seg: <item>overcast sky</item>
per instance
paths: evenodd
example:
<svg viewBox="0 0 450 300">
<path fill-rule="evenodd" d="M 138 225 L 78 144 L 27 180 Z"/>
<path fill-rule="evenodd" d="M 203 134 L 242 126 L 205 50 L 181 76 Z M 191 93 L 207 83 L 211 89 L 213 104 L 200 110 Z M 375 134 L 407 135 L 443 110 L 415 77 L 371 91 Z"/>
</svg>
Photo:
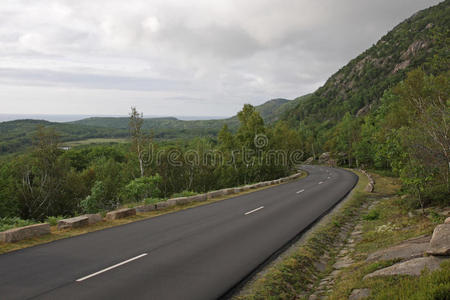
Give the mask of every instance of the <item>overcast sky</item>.
<svg viewBox="0 0 450 300">
<path fill-rule="evenodd" d="M 326 79 L 353 58 L 369 47 L 397 24 L 417 11 L 441 2 L 428 0 L 203 0 L 196 1 L 180 0 L 0 0 L 0 113 L 126 115 L 132 105 L 147 115 L 230 116 L 237 112 L 244 103 L 260 104 L 272 98 L 294 98 L 313 91 L 324 83 Z"/>
</svg>

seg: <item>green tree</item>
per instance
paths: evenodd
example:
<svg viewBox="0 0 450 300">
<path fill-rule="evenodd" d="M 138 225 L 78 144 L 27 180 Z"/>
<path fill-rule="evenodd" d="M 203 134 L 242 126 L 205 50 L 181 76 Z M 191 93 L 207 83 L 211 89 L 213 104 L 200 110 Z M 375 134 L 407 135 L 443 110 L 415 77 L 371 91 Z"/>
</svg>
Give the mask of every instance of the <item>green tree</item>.
<svg viewBox="0 0 450 300">
<path fill-rule="evenodd" d="M 237 133 L 237 137 L 240 143 L 240 146 L 246 147 L 248 149 L 256 149 L 255 141 L 255 137 L 260 134 L 265 134 L 265 128 L 263 119 L 253 106 L 249 104 L 245 104 L 243 108 L 237 115 L 240 122 L 240 125 Z"/>
<path fill-rule="evenodd" d="M 423 196 L 424 192 L 433 178 L 432 174 L 424 167 L 417 162 L 412 159 L 402 170 L 401 174 L 401 178 L 403 183 L 405 187 L 415 195 L 418 202 L 422 210 L 424 214 L 425 200 Z"/>
<path fill-rule="evenodd" d="M 97 213 L 114 207 L 114 203 L 107 203 L 107 198 L 103 182 L 97 180 L 91 190 L 91 194 L 84 199 L 80 203 L 81 208 L 84 213 Z"/>
<path fill-rule="evenodd" d="M 68 179 L 68 174 L 70 170 L 70 166 L 67 161 L 60 156 L 62 152 L 59 148 L 59 139 L 58 135 L 54 130 L 40 127 L 34 137 L 34 143 L 32 151 L 29 155 L 24 156 L 18 161 L 17 176 L 17 186 L 19 194 L 19 203 L 22 217 L 43 220 L 46 216 L 63 215 L 70 214 L 75 210 L 77 203 L 77 199 L 68 193 L 68 187 L 71 183 Z"/>
<path fill-rule="evenodd" d="M 450 85 L 449 78 L 450 72 L 440 75 L 436 77 L 432 75 L 426 75 L 420 68 L 409 73 L 407 79 L 394 89 L 395 93 L 399 96 L 401 105 L 410 109 L 409 120 L 409 129 L 404 131 L 404 142 L 410 157 L 424 166 L 426 165 L 430 168 L 435 168 L 440 170 L 440 174 L 447 187 L 447 192 L 450 193 L 450 184 L 449 180 L 450 170 L 450 113 L 449 104 Z"/>
<path fill-rule="evenodd" d="M 147 134 L 144 133 L 142 128 L 144 120 L 143 118 L 143 114 L 138 112 L 135 107 L 132 107 L 131 110 L 129 122 L 129 128 L 132 144 L 132 150 L 136 155 L 137 159 L 139 163 L 140 176 L 143 177 L 145 173 L 145 166 L 149 159 L 151 154 L 151 137 Z"/>
<path fill-rule="evenodd" d="M 141 177 L 133 180 L 125 186 L 123 192 L 124 202 L 138 202 L 143 200 L 146 198 L 156 198 L 161 197 L 159 188 L 158 190 L 158 185 L 161 181 L 161 177 L 157 174 L 155 176 Z"/>
<path fill-rule="evenodd" d="M 335 127 L 334 131 L 334 135 L 331 146 L 335 151 L 342 152 L 346 153 L 348 160 L 348 165 L 351 166 L 353 165 L 353 152 L 357 142 L 359 138 L 359 132 L 360 130 L 358 120 L 353 116 L 349 113 L 346 113 L 340 123 Z"/>
<path fill-rule="evenodd" d="M 0 164 L 0 217 L 14 217 L 20 214 L 19 205 L 17 199 L 17 190 L 14 181 L 13 173 L 14 163 L 5 161 Z"/>
</svg>

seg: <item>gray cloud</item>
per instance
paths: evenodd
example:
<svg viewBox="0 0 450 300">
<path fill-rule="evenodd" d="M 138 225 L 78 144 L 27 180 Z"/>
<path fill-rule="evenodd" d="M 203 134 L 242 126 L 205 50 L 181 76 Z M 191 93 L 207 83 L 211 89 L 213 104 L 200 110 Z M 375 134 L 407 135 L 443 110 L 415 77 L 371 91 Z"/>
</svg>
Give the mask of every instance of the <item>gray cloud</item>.
<svg viewBox="0 0 450 300">
<path fill-rule="evenodd" d="M 19 83 L 26 84 L 31 86 L 35 85 L 40 86 L 68 86 L 85 88 L 102 89 L 128 90 L 137 91 L 184 91 L 189 90 L 189 85 L 185 82 L 178 80 L 169 80 L 150 78 L 139 78 L 128 76 L 95 74 L 85 73 L 80 73 L 60 72 L 49 70 L 23 69 L 21 70 L 0 68 L 0 82 L 9 83 Z"/>
<path fill-rule="evenodd" d="M 49 111 L 63 113 L 69 105 L 64 101 L 71 101 L 72 113 L 100 114 L 117 114 L 133 105 L 150 114 L 232 115 L 245 103 L 259 104 L 271 98 L 280 97 L 293 98 L 315 90 L 333 73 L 354 57 L 369 47 L 395 25 L 418 10 L 437 4 L 438 0 L 344 0 L 340 1 L 330 0 L 307 1 L 303 0 L 213 0 L 184 1 L 180 0 L 130 0 L 125 3 L 118 0 L 43 0 L 39 1 L 19 0 L 5 0 L 0 3 L 0 102 L 5 113 L 45 113 Z M 71 97 L 48 99 L 61 96 L 61 88 L 70 90 Z M 92 101 L 101 102 L 95 107 L 89 105 Z"/>
</svg>

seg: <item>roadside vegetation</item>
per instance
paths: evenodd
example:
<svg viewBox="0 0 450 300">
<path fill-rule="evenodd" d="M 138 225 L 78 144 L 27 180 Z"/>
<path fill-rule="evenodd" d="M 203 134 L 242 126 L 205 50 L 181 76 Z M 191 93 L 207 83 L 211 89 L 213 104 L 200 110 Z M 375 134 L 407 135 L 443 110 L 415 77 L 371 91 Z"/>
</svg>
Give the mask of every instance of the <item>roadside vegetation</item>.
<svg viewBox="0 0 450 300">
<path fill-rule="evenodd" d="M 394 264 L 398 260 L 376 261 L 366 261 L 369 254 L 412 238 L 431 235 L 436 225 L 442 223 L 445 217 L 440 214 L 440 207 L 428 207 L 425 215 L 419 210 L 411 209 L 400 195 L 401 183 L 398 178 L 386 177 L 374 174 L 376 185 L 375 193 L 366 193 L 363 188 L 368 181 L 359 173 L 360 181 L 354 191 L 342 205 L 308 234 L 306 239 L 295 246 L 288 254 L 265 270 L 233 298 L 238 299 L 306 299 L 316 292 L 322 280 L 335 270 L 332 266 L 338 261 L 342 248 L 356 224 L 360 226 L 361 241 L 355 242 L 354 250 L 349 253 L 352 260 L 348 267 L 342 268 L 330 286 L 324 291 L 329 299 L 348 299 L 354 289 L 371 289 L 369 299 L 448 299 L 450 288 L 450 264 L 447 260 L 441 265 L 441 269 L 433 272 L 426 271 L 420 276 L 391 276 L 363 279 L 364 276 L 377 270 Z"/>
<path fill-rule="evenodd" d="M 238 115 L 240 125 L 235 134 L 225 126 L 220 132 L 217 140 L 202 138 L 177 142 L 155 142 L 150 132 L 143 129 L 143 116 L 133 108 L 129 120 L 129 142 L 113 145 L 87 145 L 65 150 L 61 149 L 60 134 L 51 128 L 39 127 L 33 138 L 33 145 L 26 153 L 3 159 L 0 168 L 0 216 L 3 224 L 18 224 L 51 220 L 59 216 L 69 217 L 85 213 L 93 213 L 104 212 L 135 203 L 155 203 L 171 197 L 190 195 L 228 187 L 232 187 L 284 177 L 296 171 L 296 161 L 291 158 L 300 145 L 295 138 L 295 131 L 281 124 L 273 127 L 266 126 L 260 114 L 250 105 L 246 105 Z M 8 222 L 9 218 L 21 218 L 21 222 Z M 292 137 L 287 140 L 283 137 Z"/>
<path fill-rule="evenodd" d="M 412 238 L 431 235 L 436 225 L 443 223 L 445 216 L 439 214 L 442 209 L 438 206 L 429 207 L 424 215 L 420 209 L 412 209 L 400 194 L 399 180 L 395 178 L 385 177 L 375 175 L 377 195 L 379 195 L 377 203 L 367 212 L 362 215 L 362 238 L 356 245 L 352 256 L 354 263 L 349 267 L 343 269 L 335 283 L 333 291 L 330 295 L 330 299 L 347 299 L 353 289 L 360 288 L 368 288 L 372 291 L 369 299 L 446 299 L 450 293 L 450 261 L 444 261 L 441 265 L 441 269 L 433 272 L 425 270 L 421 276 L 387 276 L 368 279 L 363 279 L 364 276 L 379 269 L 389 266 L 397 262 L 397 260 L 379 261 L 374 262 L 365 260 L 369 254 L 381 249 L 385 249 L 404 241 Z M 365 216 L 374 215 L 373 211 L 377 212 L 377 218 L 365 218 Z"/>
<path fill-rule="evenodd" d="M 12 243 L 6 243 L 0 242 L 0 254 L 51 242 L 57 240 L 76 236 L 112 227 L 126 224 L 159 216 L 165 214 L 171 213 L 228 199 L 228 198 L 240 196 L 271 187 L 267 186 L 240 192 L 242 193 L 217 197 L 201 202 L 192 202 L 185 204 L 181 204 L 147 212 L 138 212 L 136 215 L 114 220 L 107 220 L 103 218 L 102 221 L 91 225 L 79 228 L 63 229 L 58 229 L 57 224 L 58 220 L 63 219 L 63 216 L 53 217 L 46 218 L 45 222 L 50 224 L 51 234 L 31 238 Z M 0 219 L 4 231 L 13 228 L 35 224 L 36 222 L 32 220 L 23 220 L 17 217 L 9 218 L 8 217 Z M 144 204 L 153 204 L 167 199 L 146 198 L 144 202 L 130 202 L 120 207 L 127 207 L 132 208 Z M 195 193 L 185 191 L 174 195 L 174 197 L 183 196 L 191 196 Z M 304 178 L 307 173 L 303 173 Z M 105 213 L 100 214 L 104 216 Z"/>
</svg>

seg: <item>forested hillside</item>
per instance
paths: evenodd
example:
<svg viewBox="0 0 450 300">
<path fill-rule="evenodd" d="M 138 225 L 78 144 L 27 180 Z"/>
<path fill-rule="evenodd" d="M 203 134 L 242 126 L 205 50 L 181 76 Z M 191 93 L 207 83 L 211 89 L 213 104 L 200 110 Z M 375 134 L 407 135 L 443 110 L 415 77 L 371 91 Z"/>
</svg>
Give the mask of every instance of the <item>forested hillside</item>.
<svg viewBox="0 0 450 300">
<path fill-rule="evenodd" d="M 348 112 L 353 115 L 358 113 L 362 114 L 372 110 L 380 104 L 380 100 L 386 89 L 391 88 L 405 78 L 408 72 L 419 67 L 428 73 L 437 74 L 448 70 L 449 20 L 450 10 L 449 1 L 444 1 L 438 5 L 419 12 L 401 23 L 383 37 L 373 46 L 351 61 L 328 79 L 324 86 L 320 88 L 308 99 L 299 103 L 294 109 L 288 111 L 283 119 L 295 124 L 302 122 L 315 125 L 319 122 L 327 122 L 334 124 Z"/>
<path fill-rule="evenodd" d="M 331 157 L 330 163 L 352 167 L 364 167 L 382 170 L 402 179 L 404 191 L 410 193 L 412 202 L 424 205 L 433 202 L 449 205 L 450 193 L 449 177 L 450 159 L 450 123 L 449 101 L 450 85 L 449 81 L 450 1 L 446 0 L 438 5 L 417 13 L 397 26 L 373 46 L 353 60 L 336 73 L 310 97 L 285 114 L 283 118 L 291 127 L 296 128 L 302 142 L 304 153 L 317 159 L 323 152 L 329 152 L 324 158 Z"/>
</svg>

